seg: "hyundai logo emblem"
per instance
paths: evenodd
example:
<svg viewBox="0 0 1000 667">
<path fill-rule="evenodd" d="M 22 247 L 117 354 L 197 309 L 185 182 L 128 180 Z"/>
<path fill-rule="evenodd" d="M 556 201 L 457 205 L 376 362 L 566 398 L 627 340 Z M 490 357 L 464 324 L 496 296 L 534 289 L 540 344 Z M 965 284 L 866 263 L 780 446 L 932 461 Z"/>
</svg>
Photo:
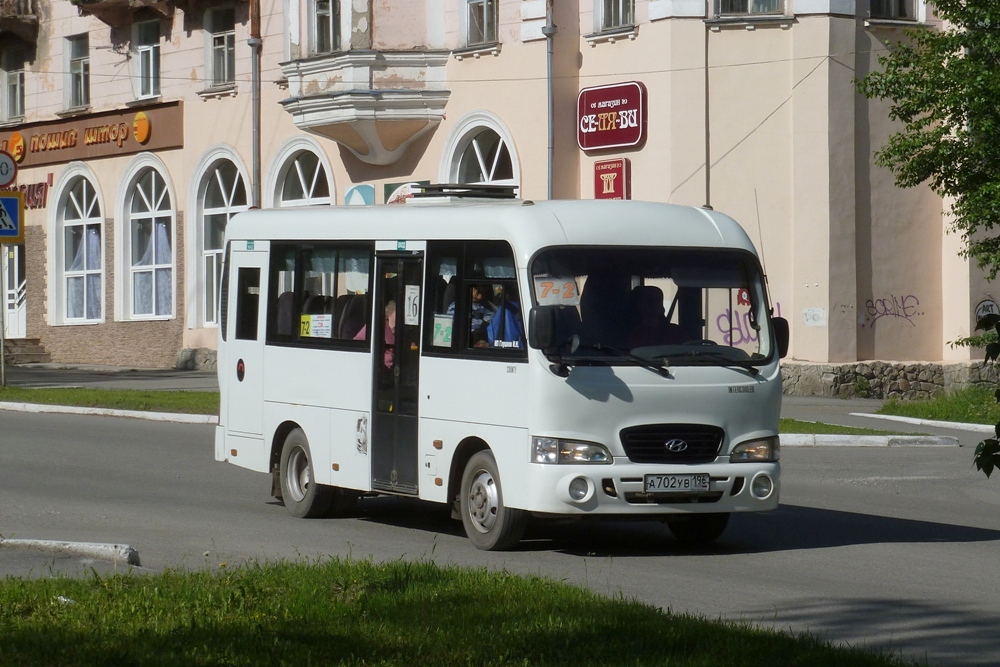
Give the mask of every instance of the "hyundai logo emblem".
<svg viewBox="0 0 1000 667">
<path fill-rule="evenodd" d="M 679 453 L 684 451 L 688 449 L 688 443 L 681 439 L 671 439 L 665 443 L 665 447 L 671 452 L 675 453 Z"/>
</svg>

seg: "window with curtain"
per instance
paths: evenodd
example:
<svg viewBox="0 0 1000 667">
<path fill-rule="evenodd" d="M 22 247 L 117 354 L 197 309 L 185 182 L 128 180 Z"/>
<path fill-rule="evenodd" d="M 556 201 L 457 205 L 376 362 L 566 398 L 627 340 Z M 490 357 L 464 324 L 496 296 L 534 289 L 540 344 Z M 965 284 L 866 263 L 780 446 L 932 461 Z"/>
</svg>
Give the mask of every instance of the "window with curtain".
<svg viewBox="0 0 1000 667">
<path fill-rule="evenodd" d="M 717 13 L 722 16 L 731 15 L 781 14 L 784 12 L 783 0 L 719 0 L 718 9 Z"/>
<path fill-rule="evenodd" d="M 174 261 L 173 242 L 173 215 L 170 198 L 163 177 L 153 168 L 145 168 L 135 182 L 129 195 L 127 221 L 129 234 L 130 286 L 133 318 L 170 317 L 173 313 L 173 265 Z"/>
<path fill-rule="evenodd" d="M 160 92 L 159 39 L 159 21 L 148 21 L 136 24 L 136 35 L 138 94 L 139 98 L 159 96 Z"/>
<path fill-rule="evenodd" d="M 313 53 L 319 54 L 335 52 L 341 50 L 340 29 L 340 13 L 339 0 L 313 0 Z"/>
<path fill-rule="evenodd" d="M 297 153 L 285 171 L 280 193 L 280 206 L 300 206 L 332 203 L 328 179 L 326 171 L 318 156 L 310 151 L 302 151 Z"/>
<path fill-rule="evenodd" d="M 634 0 L 601 0 L 602 4 L 601 10 L 601 30 L 612 30 L 618 28 L 630 26 L 634 24 Z"/>
<path fill-rule="evenodd" d="M 212 86 L 223 86 L 235 82 L 235 11 L 232 7 L 214 9 L 209 12 L 209 26 L 211 31 L 210 81 Z"/>
<path fill-rule="evenodd" d="M 25 115 L 25 73 L 26 55 L 24 49 L 9 47 L 0 51 L 0 74 L 3 80 L 3 120 L 9 120 L 21 118 Z"/>
<path fill-rule="evenodd" d="M 64 309 L 63 313 L 65 321 L 99 321 L 102 316 L 103 273 L 102 250 L 102 232 L 103 222 L 99 205 L 93 186 L 86 177 L 78 177 L 69 186 L 59 212 L 61 218 L 62 236 Z"/>
<path fill-rule="evenodd" d="M 470 46 L 493 43 L 497 41 L 498 4 L 497 0 L 468 0 L 468 25 L 467 44 Z"/>
<path fill-rule="evenodd" d="M 916 0 L 871 0 L 871 18 L 903 20 L 915 21 L 917 17 L 916 14 Z"/>
<path fill-rule="evenodd" d="M 202 210 L 202 267 L 201 283 L 204 287 L 203 300 L 203 320 L 206 325 L 213 325 L 217 324 L 218 298 L 222 277 L 224 248 L 224 234 L 228 222 L 236 213 L 247 210 L 248 206 L 246 185 L 243 178 L 235 164 L 228 160 L 222 160 L 206 173 Z"/>
<path fill-rule="evenodd" d="M 80 35 L 67 40 L 70 53 L 70 107 L 73 108 L 89 106 L 90 102 L 89 92 L 90 82 L 89 35 Z"/>
</svg>

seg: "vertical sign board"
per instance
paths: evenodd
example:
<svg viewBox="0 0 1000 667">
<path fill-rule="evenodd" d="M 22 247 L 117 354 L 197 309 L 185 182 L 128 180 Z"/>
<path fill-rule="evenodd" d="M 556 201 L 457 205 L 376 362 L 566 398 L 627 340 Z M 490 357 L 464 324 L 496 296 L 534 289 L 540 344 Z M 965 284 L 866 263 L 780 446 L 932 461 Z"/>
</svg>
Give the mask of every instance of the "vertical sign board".
<svg viewBox="0 0 1000 667">
<path fill-rule="evenodd" d="M 607 199 L 626 200 L 631 199 L 631 177 L 630 160 L 626 158 L 620 158 L 611 160 L 599 161 L 594 164 L 594 177 L 595 199 Z"/>
<path fill-rule="evenodd" d="M 640 82 L 623 83 L 582 89 L 578 96 L 577 138 L 580 148 L 586 151 L 639 146 L 644 143 L 646 136 L 646 101 L 647 97 L 645 85 Z"/>
<path fill-rule="evenodd" d="M 24 242 L 24 194 L 20 192 L 6 192 L 0 195 L 0 244 L 19 244 Z"/>
</svg>

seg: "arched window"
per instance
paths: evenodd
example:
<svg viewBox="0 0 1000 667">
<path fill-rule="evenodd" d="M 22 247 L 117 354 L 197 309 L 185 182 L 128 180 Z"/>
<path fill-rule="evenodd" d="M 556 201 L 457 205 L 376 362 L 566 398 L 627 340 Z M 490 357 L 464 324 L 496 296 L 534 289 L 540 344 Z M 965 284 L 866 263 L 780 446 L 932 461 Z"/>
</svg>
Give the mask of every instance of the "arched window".
<svg viewBox="0 0 1000 667">
<path fill-rule="evenodd" d="M 151 167 L 145 167 L 138 174 L 127 196 L 125 229 L 128 235 L 130 279 L 131 314 L 134 319 L 172 317 L 174 305 L 174 246 L 173 213 L 170 195 L 163 178 L 157 170 Z"/>
<path fill-rule="evenodd" d="M 499 134 L 491 128 L 481 128 L 467 136 L 458 164 L 458 174 L 459 182 L 464 183 L 516 184 L 514 180 L 513 166 L 509 149 Z"/>
<path fill-rule="evenodd" d="M 513 186 L 517 189 L 520 185 L 520 167 L 512 135 L 499 118 L 489 111 L 473 111 L 459 120 L 452 128 L 442 151 L 442 160 L 439 167 L 439 179 L 445 183 L 488 184 Z"/>
<path fill-rule="evenodd" d="M 324 166 L 317 155 L 309 151 L 299 151 L 285 169 L 284 177 L 281 182 L 280 199 L 279 206 L 287 207 L 323 204 L 332 204 L 328 177 Z"/>
<path fill-rule="evenodd" d="M 67 322 L 88 322 L 101 320 L 103 307 L 103 246 L 102 239 L 103 221 L 97 195 L 91 182 L 85 177 L 80 176 L 72 180 L 64 192 L 59 209 L 59 223 L 61 230 L 58 239 L 63 260 L 58 265 L 62 267 L 63 306 L 62 310 L 63 320 Z"/>
<path fill-rule="evenodd" d="M 224 232 L 229 221 L 235 214 L 248 209 L 247 190 L 244 180 L 237 167 L 231 160 L 223 159 L 218 162 L 205 173 L 201 206 L 202 214 L 202 273 L 199 277 L 200 283 L 204 287 L 203 298 L 203 322 L 207 325 L 214 325 L 217 321 L 218 305 L 217 301 L 221 282 L 224 247 Z"/>
</svg>

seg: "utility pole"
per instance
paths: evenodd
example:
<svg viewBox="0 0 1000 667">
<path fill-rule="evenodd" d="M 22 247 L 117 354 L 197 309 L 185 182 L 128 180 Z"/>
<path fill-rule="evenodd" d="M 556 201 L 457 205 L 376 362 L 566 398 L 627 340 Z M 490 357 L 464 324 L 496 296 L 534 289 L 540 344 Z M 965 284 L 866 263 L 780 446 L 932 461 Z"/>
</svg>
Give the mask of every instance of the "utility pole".
<svg viewBox="0 0 1000 667">
<path fill-rule="evenodd" d="M 261 106 L 260 96 L 261 90 L 261 78 L 260 67 L 262 44 L 262 40 L 260 36 L 260 0 L 250 0 L 250 37 L 247 42 L 252 51 L 251 68 L 252 112 L 252 167 L 251 206 L 259 209 L 261 205 L 261 148 L 260 144 L 261 124 L 260 114 Z"/>
</svg>

